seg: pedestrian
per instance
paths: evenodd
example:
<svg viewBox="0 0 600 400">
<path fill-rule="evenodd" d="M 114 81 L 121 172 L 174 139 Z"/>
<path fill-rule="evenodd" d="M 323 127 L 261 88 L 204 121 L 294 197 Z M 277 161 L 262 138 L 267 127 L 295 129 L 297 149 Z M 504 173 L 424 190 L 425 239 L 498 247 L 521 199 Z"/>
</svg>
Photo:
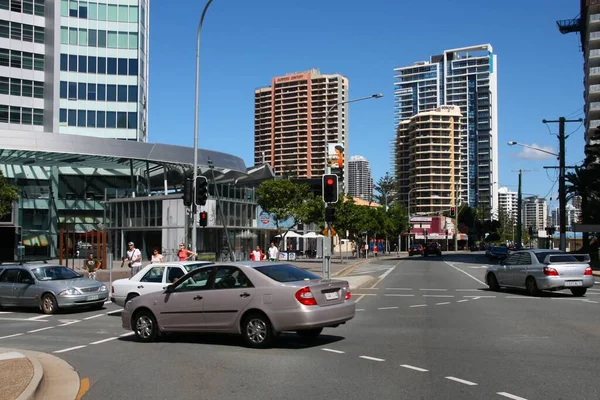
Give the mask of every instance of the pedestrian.
<svg viewBox="0 0 600 400">
<path fill-rule="evenodd" d="M 98 266 L 98 262 L 94 258 L 93 253 L 88 254 L 88 258 L 85 262 L 85 268 L 88 272 L 88 278 L 91 279 L 96 280 L 96 270 Z"/>
<path fill-rule="evenodd" d="M 133 242 L 129 242 L 128 245 L 129 250 L 127 251 L 127 255 L 123 260 L 128 263 L 128 266 L 131 270 L 131 277 L 138 273 L 142 265 L 142 261 L 141 263 L 142 258 L 140 250 L 136 248 Z"/>
<path fill-rule="evenodd" d="M 187 261 L 188 258 L 192 256 L 196 256 L 196 253 L 193 252 L 185 248 L 185 244 L 181 243 L 179 246 L 178 257 L 179 261 Z"/>
<path fill-rule="evenodd" d="M 257 245 L 254 251 L 252 251 L 250 255 L 250 259 L 253 261 L 260 261 L 265 259 L 266 257 L 264 253 L 262 251 L 260 247 L 260 246 Z"/>
<path fill-rule="evenodd" d="M 277 247 L 275 245 L 272 241 L 268 250 L 269 256 L 269 261 L 277 261 L 278 259 L 279 251 Z"/>
<path fill-rule="evenodd" d="M 153 251 L 153 253 L 151 257 L 151 262 L 152 264 L 159 263 L 163 263 L 164 261 L 164 257 L 160 253 L 158 248 L 154 248 Z"/>
<path fill-rule="evenodd" d="M 372 250 L 376 258 L 378 256 L 378 252 L 379 250 L 377 242 L 375 242 L 373 248 L 373 250 Z"/>
</svg>

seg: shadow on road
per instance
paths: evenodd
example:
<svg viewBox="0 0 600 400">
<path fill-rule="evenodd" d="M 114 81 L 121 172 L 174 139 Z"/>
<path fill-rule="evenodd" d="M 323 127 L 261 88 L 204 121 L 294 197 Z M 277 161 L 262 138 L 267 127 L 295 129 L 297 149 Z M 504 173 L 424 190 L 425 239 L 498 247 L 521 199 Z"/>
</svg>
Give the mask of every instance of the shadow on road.
<svg viewBox="0 0 600 400">
<path fill-rule="evenodd" d="M 576 298 L 583 299 L 587 296 L 580 297 L 576 297 L 571 294 L 567 289 L 566 291 L 557 291 L 553 292 L 549 291 L 545 291 L 541 292 L 539 296 L 534 296 L 541 298 Z M 530 297 L 524 289 L 512 288 L 502 288 L 502 290 L 494 293 L 503 293 L 513 295 L 519 295 L 525 297 Z M 493 292 L 489 289 L 483 289 L 489 292 Z"/>
<path fill-rule="evenodd" d="M 74 309 L 69 308 L 67 309 L 60 309 L 54 314 L 48 314 L 48 316 L 55 315 L 75 315 L 85 313 L 92 311 L 102 311 L 106 309 L 106 306 L 100 309 L 91 307 L 86 307 L 82 306 Z M 43 314 L 39 307 L 14 307 L 6 306 L 1 308 L 4 310 L 9 310 L 12 312 L 24 313 L 37 314 L 43 315 Z"/>
</svg>

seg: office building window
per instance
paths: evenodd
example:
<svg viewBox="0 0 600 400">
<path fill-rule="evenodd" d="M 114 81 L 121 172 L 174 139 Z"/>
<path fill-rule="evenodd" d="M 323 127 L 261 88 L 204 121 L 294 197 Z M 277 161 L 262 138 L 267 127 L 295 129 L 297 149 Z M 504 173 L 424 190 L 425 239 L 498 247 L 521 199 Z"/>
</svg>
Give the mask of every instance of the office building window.
<svg viewBox="0 0 600 400">
<path fill-rule="evenodd" d="M 27 80 L 23 80 L 22 83 L 22 96 L 25 97 L 32 97 L 33 91 L 33 81 Z M 36 82 L 39 86 L 40 84 L 43 89 L 43 83 L 41 82 Z M 42 92 L 42 96 L 43 98 L 43 94 Z M 38 95 L 39 97 L 39 92 Z"/>
<path fill-rule="evenodd" d="M 89 32 L 89 38 L 88 45 L 91 47 L 96 47 L 97 45 L 97 30 L 93 29 L 90 29 Z"/>
<path fill-rule="evenodd" d="M 127 75 L 127 71 L 128 59 L 120 58 L 118 60 L 118 75 Z"/>
<path fill-rule="evenodd" d="M 126 5 L 119 5 L 119 22 L 128 22 L 129 17 L 128 14 L 128 6 Z"/>
<path fill-rule="evenodd" d="M 20 0 L 11 0 L 10 5 L 10 10 L 14 12 L 21 13 L 22 11 L 22 5 Z"/>
<path fill-rule="evenodd" d="M 106 85 L 104 84 L 98 84 L 97 87 L 97 100 L 100 101 L 105 101 L 106 99 Z"/>
<path fill-rule="evenodd" d="M 26 108 L 22 108 L 21 112 L 22 114 L 22 121 L 21 123 L 25 125 L 31 125 L 32 121 L 32 109 Z"/>
<path fill-rule="evenodd" d="M 61 81 L 60 84 L 60 98 L 65 99 L 67 99 L 68 89 L 68 83 L 64 81 Z"/>
<path fill-rule="evenodd" d="M 97 60 L 95 56 L 89 56 L 88 59 L 88 72 L 91 73 L 96 73 L 97 67 Z"/>
<path fill-rule="evenodd" d="M 98 30 L 98 47 L 102 48 L 106 48 L 107 43 L 106 30 Z"/>
<path fill-rule="evenodd" d="M 117 71 L 116 72 L 117 66 L 117 59 L 115 58 L 108 58 L 107 61 L 107 74 L 112 75 L 116 75 Z"/>
<path fill-rule="evenodd" d="M 128 47 L 128 33 L 126 32 L 118 32 L 118 47 L 121 49 L 127 49 Z"/>
<path fill-rule="evenodd" d="M 68 121 L 68 126 L 76 126 L 76 110 L 68 110 L 68 116 L 67 123 Z"/>
<path fill-rule="evenodd" d="M 37 16 L 44 16 L 45 12 L 45 0 L 35 0 L 34 3 L 34 14 Z M 25 0 L 26 2 L 30 2 L 32 0 Z"/>
<path fill-rule="evenodd" d="M 105 111 L 97 111 L 97 127 L 100 128 L 105 128 L 106 124 L 106 115 Z"/>
<path fill-rule="evenodd" d="M 98 7 L 97 3 L 90 2 L 88 6 L 88 18 L 91 20 L 97 20 L 98 18 Z"/>
<path fill-rule="evenodd" d="M 69 44 L 73 45 L 77 45 L 78 43 L 77 38 L 78 40 L 77 32 L 77 28 L 70 28 L 69 31 Z"/>
<path fill-rule="evenodd" d="M 86 111 L 84 110 L 80 110 L 78 111 L 77 120 L 77 126 L 80 127 L 85 127 L 86 125 Z"/>
<path fill-rule="evenodd" d="M 59 111 L 59 122 L 62 126 L 62 124 L 66 124 L 67 120 L 67 110 L 61 108 Z"/>
<path fill-rule="evenodd" d="M 88 83 L 88 93 L 87 100 L 96 100 L 96 84 L 92 83 Z"/>
<path fill-rule="evenodd" d="M 94 111 L 88 110 L 87 113 L 87 127 L 95 127 L 96 125 L 96 112 Z"/>
<path fill-rule="evenodd" d="M 128 101 L 131 102 L 136 102 L 138 101 L 138 97 L 137 95 L 138 91 L 138 87 L 134 85 L 130 85 L 129 87 L 128 85 Z"/>
<path fill-rule="evenodd" d="M 125 85 L 118 85 L 118 89 L 117 98 L 118 102 L 127 102 L 127 86 Z"/>
<path fill-rule="evenodd" d="M 35 98 L 43 98 L 44 96 L 44 84 L 41 82 L 36 82 L 38 81 L 34 82 L 33 81 L 34 91 L 33 93 Z"/>
<path fill-rule="evenodd" d="M 112 102 L 116 101 L 116 85 L 110 84 L 108 84 L 107 87 L 107 101 Z"/>
<path fill-rule="evenodd" d="M 20 124 L 21 122 L 21 108 L 16 106 L 10 106 L 10 123 L 16 124 Z"/>
<path fill-rule="evenodd" d="M 106 21 L 107 17 L 107 4 L 98 4 L 98 20 L 105 21 Z"/>
<path fill-rule="evenodd" d="M 10 94 L 14 96 L 20 96 L 21 94 L 21 80 L 19 79 L 11 78 L 10 90 Z"/>
<path fill-rule="evenodd" d="M 69 16 L 69 7 L 68 0 L 61 0 L 61 16 L 65 17 Z"/>
<path fill-rule="evenodd" d="M 86 83 L 78 83 L 77 94 L 77 99 L 80 100 L 86 100 L 86 96 L 87 92 L 86 87 Z"/>
<path fill-rule="evenodd" d="M 98 57 L 98 73 L 101 74 L 106 74 L 106 57 Z"/>
<path fill-rule="evenodd" d="M 68 99 L 71 100 L 76 100 L 77 98 L 77 86 L 76 82 L 69 82 L 68 85 Z"/>
<path fill-rule="evenodd" d="M 110 111 L 108 112 L 106 112 L 107 119 L 106 123 L 106 127 L 109 128 L 116 128 L 116 112 Z"/>
<path fill-rule="evenodd" d="M 127 125 L 128 129 L 137 129 L 137 113 L 135 112 L 129 112 L 128 115 L 128 123 Z"/>
<path fill-rule="evenodd" d="M 69 16 L 72 17 L 78 17 L 78 5 L 77 1 L 73 0 L 70 0 L 69 3 Z"/>
<path fill-rule="evenodd" d="M 9 93 L 9 82 L 10 82 L 8 77 L 0 77 L 0 94 L 4 95 L 8 95 Z"/>
<path fill-rule="evenodd" d="M 68 69 L 68 58 L 66 54 L 61 54 L 60 59 L 60 70 L 63 71 L 67 71 Z"/>
<path fill-rule="evenodd" d="M 79 1 L 79 18 L 87 19 L 88 15 L 88 13 L 87 2 L 85 2 L 81 1 L 80 3 Z"/>
<path fill-rule="evenodd" d="M 0 105 L 0 123 L 8 123 L 9 117 L 8 118 L 9 112 L 9 107 L 5 105 Z"/>
<path fill-rule="evenodd" d="M 129 22 L 134 23 L 136 23 L 138 20 L 138 7 L 136 6 L 130 6 L 129 9 Z"/>
<path fill-rule="evenodd" d="M 10 21 L 0 20 L 0 37 L 5 38 L 9 38 L 10 26 Z"/>
<path fill-rule="evenodd" d="M 87 71 L 87 57 L 85 56 L 80 55 L 79 58 L 78 71 L 82 73 L 86 73 Z"/>
<path fill-rule="evenodd" d="M 4 105 L 0 105 L 0 123 L 9 123 L 31 125 L 32 123 L 35 125 L 43 125 L 43 109 L 41 109 L 13 106 Z"/>
<path fill-rule="evenodd" d="M 109 4 L 108 7 L 108 21 L 115 22 L 119 21 L 118 20 L 118 6 L 116 5 Z"/>
<path fill-rule="evenodd" d="M 0 66 L 9 66 L 10 64 L 10 51 L 7 49 L 0 49 Z"/>
<path fill-rule="evenodd" d="M 117 128 L 126 129 L 127 127 L 127 112 L 117 112 Z"/>
</svg>

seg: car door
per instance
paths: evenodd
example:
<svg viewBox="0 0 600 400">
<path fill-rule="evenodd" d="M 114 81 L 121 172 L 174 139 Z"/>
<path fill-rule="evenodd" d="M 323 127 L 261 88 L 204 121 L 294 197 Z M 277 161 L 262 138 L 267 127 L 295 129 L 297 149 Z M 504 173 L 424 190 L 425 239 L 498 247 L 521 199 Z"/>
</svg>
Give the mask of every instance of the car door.
<svg viewBox="0 0 600 400">
<path fill-rule="evenodd" d="M 13 292 L 13 284 L 17 281 L 19 269 L 13 269 L 9 268 L 2 271 L 0 275 L 0 304 L 5 306 L 10 305 L 16 305 L 15 302 L 16 301 L 15 296 Z"/>
<path fill-rule="evenodd" d="M 165 287 L 176 282 L 177 281 L 187 273 L 187 272 L 184 267 L 180 266 L 168 266 L 167 271 L 165 275 Z"/>
<path fill-rule="evenodd" d="M 38 306 L 39 302 L 36 295 L 38 294 L 36 285 L 33 277 L 28 270 L 21 269 L 18 273 L 16 282 L 13 283 L 13 293 L 15 297 L 15 301 L 21 306 L 28 307 Z"/>
<path fill-rule="evenodd" d="M 205 292 L 204 297 L 204 307 L 205 323 L 208 330 L 228 330 L 232 328 L 237 320 L 239 315 L 247 306 L 252 300 L 255 294 L 255 288 L 245 274 L 238 267 L 230 266 L 218 266 L 216 268 L 214 281 L 210 289 Z"/>
<path fill-rule="evenodd" d="M 164 283 L 164 275 L 166 270 L 166 266 L 156 266 L 149 269 L 146 273 L 137 283 L 135 287 L 140 295 L 161 291 L 166 286 Z"/>
<path fill-rule="evenodd" d="M 513 267 L 516 265 L 519 255 L 517 252 L 508 256 L 502 264 L 498 267 L 497 272 L 498 281 L 501 286 L 513 286 L 512 271 Z"/>
<path fill-rule="evenodd" d="M 532 266 L 532 257 L 531 253 L 527 252 L 518 253 L 517 264 L 513 267 L 512 274 L 513 285 L 521 288 L 525 288 L 526 279 L 529 273 Z"/>
<path fill-rule="evenodd" d="M 204 297 L 209 286 L 213 270 L 212 266 L 193 271 L 187 278 L 175 282 L 172 292 L 165 292 L 162 301 L 157 302 L 155 312 L 160 324 L 165 330 L 182 331 L 201 331 L 205 329 L 205 320 L 203 306 Z"/>
</svg>

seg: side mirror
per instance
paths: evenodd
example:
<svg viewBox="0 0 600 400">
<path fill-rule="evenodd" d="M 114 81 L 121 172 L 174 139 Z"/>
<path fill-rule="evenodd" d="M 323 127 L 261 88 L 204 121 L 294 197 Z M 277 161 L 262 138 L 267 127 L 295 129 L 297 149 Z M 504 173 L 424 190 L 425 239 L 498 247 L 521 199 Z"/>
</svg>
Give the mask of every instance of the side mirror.
<svg viewBox="0 0 600 400">
<path fill-rule="evenodd" d="M 173 284 L 169 284 L 171 285 L 168 285 L 166 289 L 166 293 L 172 293 L 174 290 L 175 286 Z"/>
</svg>

